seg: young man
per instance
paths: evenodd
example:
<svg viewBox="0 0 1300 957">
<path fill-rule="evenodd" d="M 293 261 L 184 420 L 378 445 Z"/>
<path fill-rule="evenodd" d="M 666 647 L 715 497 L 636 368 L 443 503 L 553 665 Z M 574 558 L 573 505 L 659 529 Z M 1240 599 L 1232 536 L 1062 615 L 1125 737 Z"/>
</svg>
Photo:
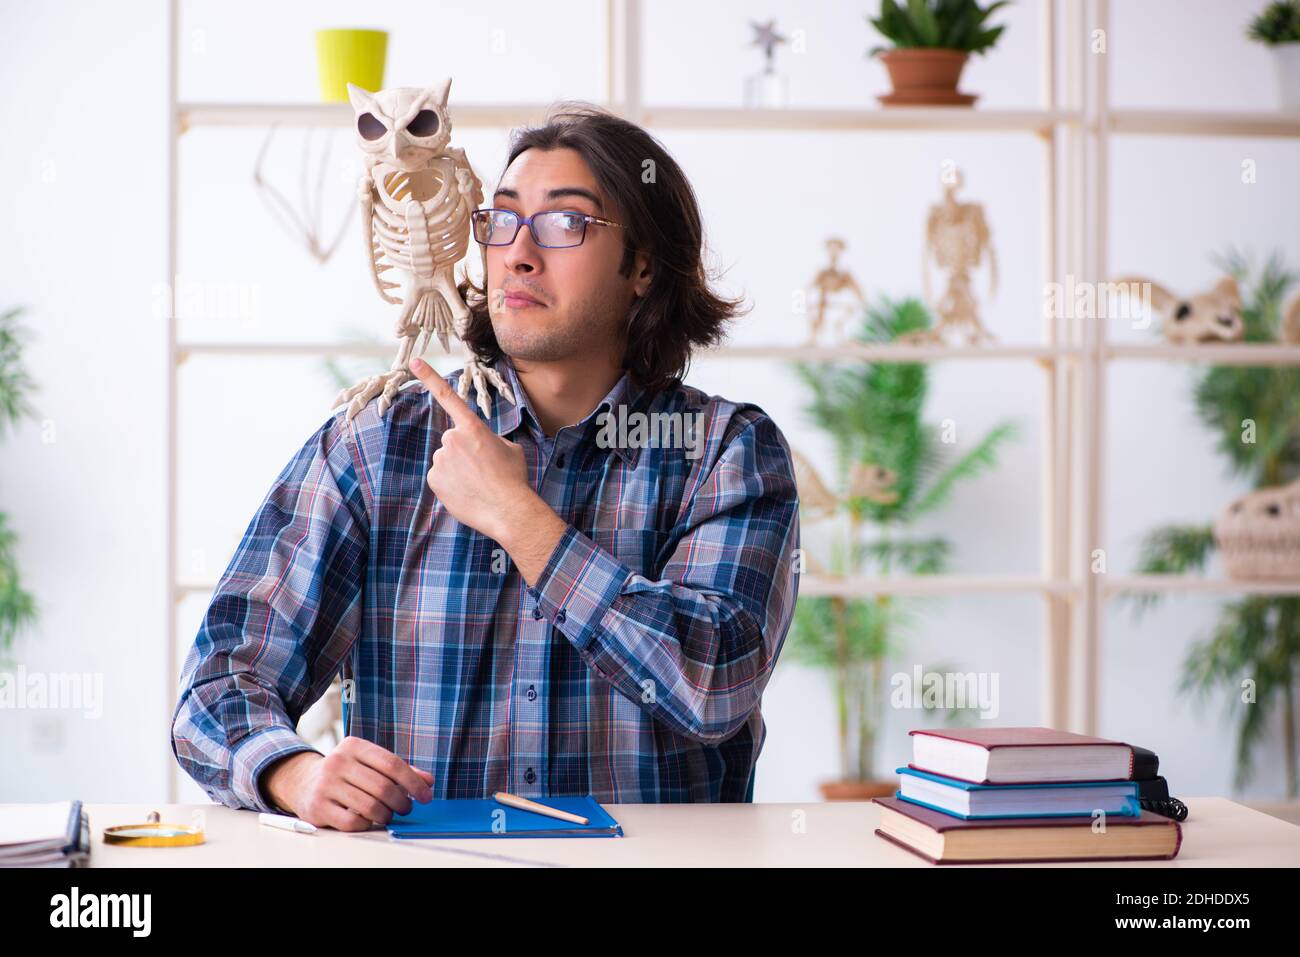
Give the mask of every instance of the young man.
<svg viewBox="0 0 1300 957">
<path fill-rule="evenodd" d="M 285 811 L 318 825 L 359 831 L 411 810 L 413 799 L 485 797 L 499 790 L 532 797 L 590 794 L 606 802 L 752 801 L 753 771 L 766 734 L 759 705 L 791 620 L 797 591 L 798 503 L 789 445 L 762 408 L 705 394 L 681 383 L 692 349 L 718 342 L 739 304 L 711 293 L 702 263 L 702 226 L 693 191 L 674 160 L 641 128 L 594 108 L 572 107 L 515 136 L 500 186 L 473 226 L 484 255 L 484 287 L 460 286 L 473 310 L 463 338 L 510 383 L 516 404 L 495 393 L 489 419 L 454 393 L 460 370 L 444 378 L 419 361 L 411 365 L 423 386 L 404 389 L 382 418 L 373 401 L 352 420 L 335 413 L 284 469 L 253 519 L 216 591 L 186 663 L 172 732 L 176 759 L 210 796 L 230 806 Z M 296 722 L 341 670 L 348 686 L 348 737 L 326 757 L 295 734 Z"/>
</svg>

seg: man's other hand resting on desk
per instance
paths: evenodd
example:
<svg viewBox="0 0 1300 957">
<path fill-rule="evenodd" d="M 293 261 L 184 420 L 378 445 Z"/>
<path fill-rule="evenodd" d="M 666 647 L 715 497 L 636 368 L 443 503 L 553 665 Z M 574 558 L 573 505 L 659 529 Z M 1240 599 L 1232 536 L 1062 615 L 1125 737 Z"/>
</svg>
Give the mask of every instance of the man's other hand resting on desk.
<svg viewBox="0 0 1300 957">
<path fill-rule="evenodd" d="M 365 831 L 374 824 L 387 825 L 394 813 L 409 813 L 413 806 L 412 797 L 424 804 L 432 799 L 432 775 L 412 766 L 380 746 L 358 737 L 346 737 L 327 757 L 315 751 L 298 752 L 281 759 L 267 769 L 263 777 L 265 794 L 275 805 L 312 824 L 347 831 Z"/>
</svg>

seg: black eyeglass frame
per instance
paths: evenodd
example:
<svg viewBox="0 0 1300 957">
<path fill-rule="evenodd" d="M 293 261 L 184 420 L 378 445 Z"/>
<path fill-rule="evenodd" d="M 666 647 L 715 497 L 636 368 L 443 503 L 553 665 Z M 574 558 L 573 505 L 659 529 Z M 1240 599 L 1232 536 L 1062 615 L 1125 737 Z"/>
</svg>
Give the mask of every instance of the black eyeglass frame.
<svg viewBox="0 0 1300 957">
<path fill-rule="evenodd" d="M 512 210 L 493 208 L 475 209 L 470 215 L 475 226 L 486 219 L 490 213 L 503 213 L 515 217 L 516 226 L 508 241 L 487 243 L 478 240 L 477 229 L 472 228 L 471 232 L 476 242 L 483 246 L 495 247 L 512 245 L 522 227 L 527 226 L 534 241 L 540 248 L 575 248 L 585 242 L 587 227 L 591 223 L 622 228 L 627 228 L 622 224 L 575 210 L 547 210 L 536 212 L 531 216 L 523 217 Z M 582 233 L 577 242 L 563 245 L 549 245 L 541 241 L 534 223 L 535 219 L 550 215 L 580 216 L 583 222 Z"/>
</svg>

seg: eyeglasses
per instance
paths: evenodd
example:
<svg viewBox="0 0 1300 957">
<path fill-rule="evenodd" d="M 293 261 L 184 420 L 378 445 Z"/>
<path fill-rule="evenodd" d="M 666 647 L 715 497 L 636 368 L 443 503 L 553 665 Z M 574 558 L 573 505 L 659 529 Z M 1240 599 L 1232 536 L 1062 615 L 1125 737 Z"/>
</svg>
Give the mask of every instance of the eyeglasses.
<svg viewBox="0 0 1300 957">
<path fill-rule="evenodd" d="M 580 246 L 585 238 L 587 224 L 592 223 L 623 228 L 622 224 L 574 211 L 544 211 L 522 218 L 514 211 L 490 208 L 474 210 L 471 215 L 474 239 L 480 244 L 487 246 L 509 246 L 513 243 L 520 228 L 527 224 L 535 244 L 544 248 L 565 248 Z"/>
</svg>

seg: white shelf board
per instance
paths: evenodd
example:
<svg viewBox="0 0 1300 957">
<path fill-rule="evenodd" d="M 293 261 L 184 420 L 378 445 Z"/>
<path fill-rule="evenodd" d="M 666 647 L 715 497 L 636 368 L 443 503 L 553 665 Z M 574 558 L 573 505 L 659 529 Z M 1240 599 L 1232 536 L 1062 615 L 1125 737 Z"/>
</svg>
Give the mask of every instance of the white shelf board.
<svg viewBox="0 0 1300 957">
<path fill-rule="evenodd" d="M 198 127 L 259 127 L 271 125 L 350 128 L 356 115 L 350 103 L 252 103 L 184 102 L 177 105 L 178 118 L 182 131 Z M 454 107 L 453 126 L 468 128 L 508 128 L 516 125 L 539 123 L 544 119 L 549 104 L 465 104 Z"/>
<path fill-rule="evenodd" d="M 1172 574 L 1107 578 L 1103 580 L 1102 590 L 1108 596 L 1124 593 L 1146 592 L 1151 593 L 1170 593 L 1174 592 L 1212 594 L 1296 595 L 1300 595 L 1300 581 L 1241 581 L 1229 579 L 1211 579 L 1188 575 L 1176 575 Z"/>
<path fill-rule="evenodd" d="M 974 360 L 1027 360 L 1077 359 L 1085 354 L 1079 346 L 1016 345 L 960 346 L 841 343 L 833 345 L 729 345 L 696 351 L 696 358 L 749 359 L 769 359 L 795 361 L 842 361 L 852 359 L 868 361 L 925 363 Z M 1158 344 L 1106 345 L 1103 353 L 1108 360 L 1171 360 L 1239 366 L 1300 366 L 1300 346 L 1257 343 L 1181 345 Z M 180 340 L 176 346 L 179 361 L 191 355 L 218 355 L 393 356 L 396 342 L 257 342 L 242 340 L 220 341 Z M 425 355 L 442 356 L 440 344 L 434 343 Z M 456 343 L 449 354 L 463 356 L 468 350 Z"/>
<path fill-rule="evenodd" d="M 860 131 L 926 131 L 1043 132 L 1058 126 L 1080 124 L 1083 115 L 1077 110 L 1015 110 L 945 107 L 872 108 L 765 108 L 642 106 L 640 123 L 661 129 Z M 1108 130 L 1118 134 L 1289 137 L 1300 137 L 1300 113 L 1273 111 L 1196 111 L 1154 110 L 1111 110 L 1108 115 Z M 355 113 L 349 103 L 287 103 L 185 102 L 177 106 L 181 128 L 279 125 L 325 127 L 350 127 Z M 520 103 L 478 104 L 464 103 L 454 107 L 454 124 L 466 128 L 505 128 L 542 123 L 550 103 Z"/>
<path fill-rule="evenodd" d="M 912 596 L 970 594 L 1041 593 L 1069 595 L 1076 587 L 1067 580 L 1051 580 L 1036 576 L 993 575 L 979 576 L 955 575 L 881 576 L 838 576 L 805 574 L 800 577 L 798 597 L 822 596 L 863 597 L 886 594 Z"/>
<path fill-rule="evenodd" d="M 950 575 L 881 577 L 863 576 L 838 577 L 805 574 L 800 577 L 799 597 L 818 596 L 866 597 L 885 594 L 915 596 L 933 595 L 1035 593 L 1070 594 L 1075 590 L 1071 582 L 1049 580 L 1033 576 L 972 576 Z M 211 595 L 217 584 L 216 580 L 183 579 L 177 582 L 177 598 L 192 594 Z"/>
<path fill-rule="evenodd" d="M 1050 360 L 1055 357 L 1068 358 L 1080 356 L 1079 347 L 1059 346 L 986 346 L 974 347 L 844 343 L 836 345 L 725 345 L 717 348 L 696 350 L 695 358 L 803 360 L 812 361 L 860 360 L 925 363 L 952 360 Z M 349 342 L 299 342 L 199 341 L 178 341 L 176 348 L 178 362 L 191 355 L 239 355 L 378 356 L 389 358 L 393 356 L 397 343 Z M 436 341 L 424 354 L 435 357 L 444 354 Z M 448 355 L 464 356 L 468 350 L 456 343 Z"/>
<path fill-rule="evenodd" d="M 991 575 L 985 576 L 942 575 L 922 576 L 840 576 L 805 574 L 800 578 L 799 597 L 834 596 L 857 598 L 877 595 L 932 596 L 972 594 L 1042 593 L 1068 596 L 1077 592 L 1078 586 L 1067 580 L 1052 580 L 1034 576 Z M 1102 583 L 1102 592 L 1108 597 L 1126 593 L 1246 594 L 1261 595 L 1300 595 L 1300 581 L 1245 581 L 1204 578 L 1192 575 L 1107 576 Z M 217 585 L 217 580 L 181 579 L 176 585 L 179 598 L 191 594 L 211 595 Z"/>
<path fill-rule="evenodd" d="M 777 109 L 687 108 L 644 106 L 641 115 L 646 125 L 658 128 L 729 130 L 889 131 L 895 130 L 924 131 L 1033 132 L 1049 130 L 1059 125 L 1080 123 L 1082 116 L 1079 111 L 1030 109 L 1012 110 L 948 107 L 815 109 L 799 108 Z"/>
<path fill-rule="evenodd" d="M 1082 121 L 1079 110 L 1007 110 L 949 107 L 814 109 L 758 109 L 643 106 L 638 119 L 643 125 L 663 129 L 749 130 L 874 131 L 906 130 L 924 131 L 1035 132 Z M 350 127 L 355 116 L 349 103 L 247 103 L 187 102 L 178 104 L 178 116 L 182 129 L 199 127 L 262 126 L 273 124 L 291 126 Z M 510 104 L 456 104 L 453 108 L 453 125 L 464 128 L 505 128 L 542 123 L 550 104 Z"/>
<path fill-rule="evenodd" d="M 1284 137 L 1300 137 L 1300 112 L 1260 111 L 1208 111 L 1111 109 L 1109 113 L 1109 128 L 1112 132 L 1124 134 Z"/>
<path fill-rule="evenodd" d="M 1268 343 L 1233 343 L 1185 345 L 1161 344 L 1119 344 L 1107 345 L 1104 350 L 1108 359 L 1136 359 L 1159 360 L 1164 359 L 1238 366 L 1300 366 L 1300 346 Z"/>
</svg>

